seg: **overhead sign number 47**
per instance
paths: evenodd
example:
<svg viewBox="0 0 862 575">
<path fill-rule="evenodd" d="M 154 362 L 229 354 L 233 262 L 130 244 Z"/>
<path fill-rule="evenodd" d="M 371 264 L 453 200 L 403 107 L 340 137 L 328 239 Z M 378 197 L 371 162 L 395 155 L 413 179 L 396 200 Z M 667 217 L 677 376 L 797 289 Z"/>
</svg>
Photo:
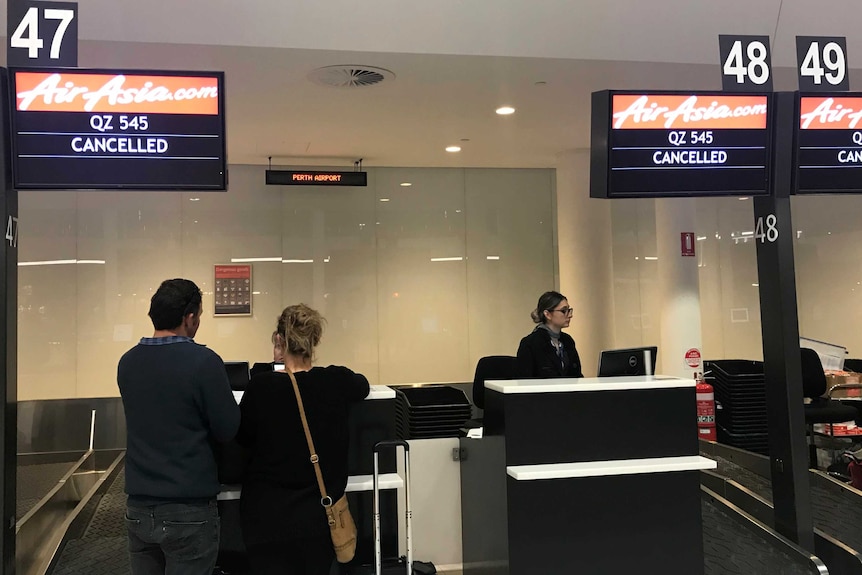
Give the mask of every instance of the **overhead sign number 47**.
<svg viewBox="0 0 862 575">
<path fill-rule="evenodd" d="M 10 47 L 15 48 L 26 48 L 30 59 L 36 59 L 40 56 L 39 52 L 44 46 L 44 42 L 39 33 L 39 14 L 40 8 L 33 6 L 28 9 L 10 38 Z M 75 16 L 75 11 L 70 9 L 44 8 L 44 19 L 59 21 L 51 43 L 50 54 L 50 59 L 58 59 L 60 56 L 63 39 L 68 28 Z"/>
</svg>

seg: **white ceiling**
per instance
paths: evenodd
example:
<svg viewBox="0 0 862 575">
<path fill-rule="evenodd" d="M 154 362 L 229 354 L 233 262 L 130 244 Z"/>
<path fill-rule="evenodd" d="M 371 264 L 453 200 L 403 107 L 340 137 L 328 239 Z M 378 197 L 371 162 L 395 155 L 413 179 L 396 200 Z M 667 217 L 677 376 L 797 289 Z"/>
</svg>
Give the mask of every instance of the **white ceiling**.
<svg viewBox="0 0 862 575">
<path fill-rule="evenodd" d="M 817 5 L 809 0 L 580 0 L 438 0 L 423 3 L 406 0 L 328 0 L 324 2 L 257 0 L 146 0 L 79 0 L 81 67 L 225 70 L 227 82 L 229 162 L 264 164 L 271 155 L 278 164 L 320 164 L 349 166 L 360 156 L 366 166 L 446 166 L 553 167 L 560 152 L 589 146 L 589 93 L 602 88 L 687 89 L 719 89 L 718 33 L 772 35 L 776 89 L 795 89 L 795 35 L 847 35 L 849 63 L 862 63 L 862 36 L 852 30 L 862 15 L 859 0 L 835 0 Z M 308 81 L 307 74 L 317 67 L 337 64 L 378 66 L 395 72 L 396 78 L 376 86 L 354 89 L 325 88 Z M 504 103 L 517 107 L 515 116 L 498 117 L 493 110 Z M 461 154 L 446 154 L 444 146 L 462 144 Z M 850 76 L 861 86 L 862 71 Z"/>
</svg>

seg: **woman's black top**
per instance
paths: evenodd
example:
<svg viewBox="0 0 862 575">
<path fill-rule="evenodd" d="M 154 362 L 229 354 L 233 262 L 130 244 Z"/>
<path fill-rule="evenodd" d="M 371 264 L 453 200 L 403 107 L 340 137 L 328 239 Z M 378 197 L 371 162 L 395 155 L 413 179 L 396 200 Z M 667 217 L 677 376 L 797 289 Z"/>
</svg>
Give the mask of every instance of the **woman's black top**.
<svg viewBox="0 0 862 575">
<path fill-rule="evenodd" d="M 551 340 L 551 336 L 547 329 L 538 328 L 522 339 L 517 352 L 517 360 L 519 377 L 530 378 L 540 378 L 583 377 L 580 359 L 573 339 L 567 333 L 560 332 L 560 341 L 562 345 L 562 354 L 558 352 Z"/>
<path fill-rule="evenodd" d="M 295 394 L 288 374 L 283 372 L 266 372 L 254 376 L 243 396 L 240 406 L 242 417 L 237 441 L 246 448 L 250 459 L 244 475 L 240 508 L 243 536 L 247 545 L 319 536 L 329 531 L 296 401 Z M 335 502 L 343 495 L 346 485 L 349 438 L 348 417 L 350 405 L 366 398 L 370 388 L 366 378 L 343 366 L 317 367 L 295 374 L 328 494 Z"/>
</svg>

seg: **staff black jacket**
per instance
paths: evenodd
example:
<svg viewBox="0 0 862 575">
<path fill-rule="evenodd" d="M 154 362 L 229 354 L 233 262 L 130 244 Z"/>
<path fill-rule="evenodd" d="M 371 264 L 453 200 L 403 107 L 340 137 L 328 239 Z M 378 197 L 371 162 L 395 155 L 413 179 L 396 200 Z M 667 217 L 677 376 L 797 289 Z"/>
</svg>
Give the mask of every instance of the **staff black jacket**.
<svg viewBox="0 0 862 575">
<path fill-rule="evenodd" d="M 583 378 L 580 359 L 573 338 L 564 332 L 560 333 L 560 340 L 566 355 L 566 364 L 564 369 L 562 366 L 551 339 L 550 333 L 545 329 L 537 329 L 521 340 L 517 353 L 518 372 L 520 377 L 529 378 L 559 378 L 564 377 Z"/>
</svg>

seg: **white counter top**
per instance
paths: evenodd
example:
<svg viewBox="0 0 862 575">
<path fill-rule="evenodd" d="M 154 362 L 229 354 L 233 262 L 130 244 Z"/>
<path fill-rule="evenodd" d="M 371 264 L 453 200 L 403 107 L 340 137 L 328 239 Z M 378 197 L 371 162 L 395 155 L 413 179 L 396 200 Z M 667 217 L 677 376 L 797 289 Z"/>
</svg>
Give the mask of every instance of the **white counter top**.
<svg viewBox="0 0 862 575">
<path fill-rule="evenodd" d="M 396 395 L 395 390 L 387 386 L 379 385 L 371 385 L 369 395 L 364 399 L 369 400 L 376 400 L 395 399 Z"/>
<path fill-rule="evenodd" d="M 574 478 L 595 477 L 658 473 L 714 469 L 718 466 L 715 461 L 699 456 L 684 456 L 676 457 L 604 461 L 512 466 L 507 466 L 507 474 L 516 480 L 521 481 Z"/>
<path fill-rule="evenodd" d="M 378 385 L 371 385 L 369 395 L 364 399 L 369 400 L 376 400 L 395 399 L 396 395 L 394 390 L 386 386 Z M 233 394 L 236 401 L 239 404 L 242 398 L 244 391 L 233 391 Z"/>
<path fill-rule="evenodd" d="M 644 390 L 695 387 L 696 383 L 693 379 L 684 379 L 667 376 L 655 375 L 657 376 L 634 376 L 591 378 L 565 378 L 543 379 L 505 380 L 490 380 L 485 382 L 485 389 L 507 394 L 522 393 L 528 393 L 532 394 L 543 393 L 584 392 L 605 391 Z"/>
<path fill-rule="evenodd" d="M 362 475 L 360 476 L 349 476 L 345 492 L 361 492 L 373 490 L 373 475 Z M 381 490 L 399 489 L 404 486 L 403 478 L 396 473 L 385 473 L 380 475 L 380 482 L 379 486 Z M 228 501 L 240 499 L 242 490 L 241 485 L 222 485 L 222 489 L 216 498 L 221 501 Z"/>
<path fill-rule="evenodd" d="M 348 482 L 345 491 L 350 492 L 373 491 L 373 475 L 363 475 L 361 476 L 352 476 L 348 477 Z M 404 482 L 400 475 L 396 473 L 385 473 L 380 475 L 379 482 L 380 489 L 397 489 L 404 486 Z"/>
</svg>

